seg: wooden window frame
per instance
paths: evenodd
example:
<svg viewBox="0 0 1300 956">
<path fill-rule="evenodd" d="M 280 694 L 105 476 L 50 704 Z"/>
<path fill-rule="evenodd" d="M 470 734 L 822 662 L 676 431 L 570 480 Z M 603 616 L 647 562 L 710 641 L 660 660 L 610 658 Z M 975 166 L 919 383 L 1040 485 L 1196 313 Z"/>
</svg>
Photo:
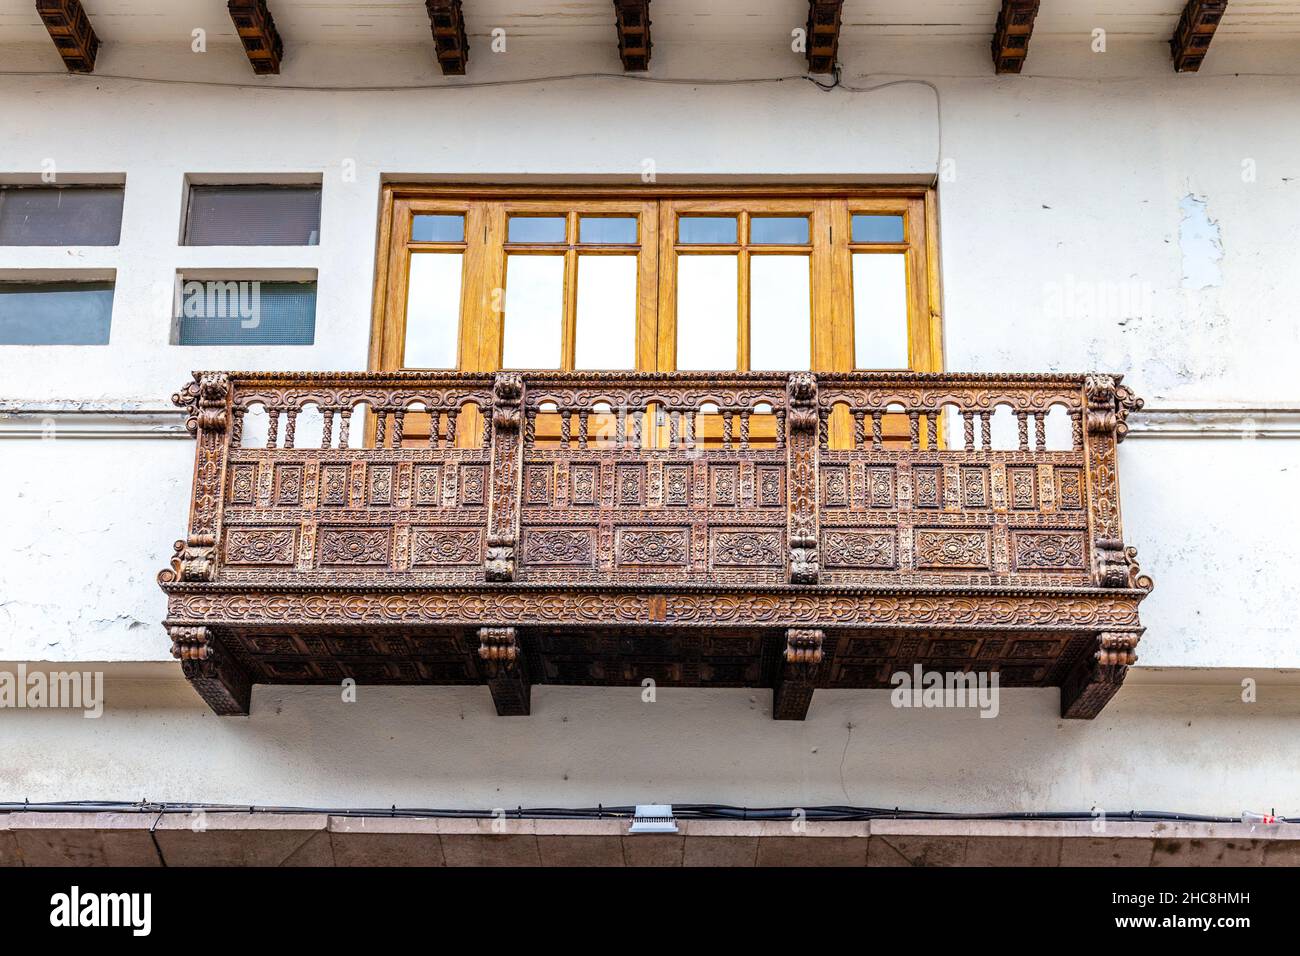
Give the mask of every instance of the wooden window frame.
<svg viewBox="0 0 1300 956">
<path fill-rule="evenodd" d="M 464 253 L 457 368 L 467 371 L 495 371 L 501 366 L 504 275 L 507 253 L 563 253 L 566 259 L 562 369 L 572 369 L 575 354 L 576 276 L 578 254 L 627 253 L 627 246 L 579 246 L 577 232 L 579 214 L 637 214 L 639 245 L 636 369 L 672 371 L 676 366 L 676 259 L 682 248 L 706 255 L 711 246 L 677 243 L 676 217 L 682 213 L 738 212 L 738 244 L 749 246 L 747 224 L 752 215 L 809 215 L 810 231 L 808 246 L 763 245 L 743 256 L 795 251 L 811 256 L 812 366 L 817 371 L 840 372 L 854 369 L 851 256 L 857 251 L 906 253 L 909 367 L 916 371 L 943 371 L 943 357 L 935 191 L 925 186 L 888 187 L 735 185 L 667 186 L 515 186 L 386 184 L 383 188 L 377 252 L 369 367 L 374 372 L 401 369 L 405 338 L 405 314 L 411 252 L 457 250 Z M 507 244 L 507 217 L 517 213 L 567 216 L 566 244 Z M 854 213 L 903 215 L 905 243 L 861 245 L 851 242 L 851 218 Z M 459 243 L 415 243 L 408 238 L 416 214 L 464 214 L 466 241 Z M 738 368 L 749 367 L 749 322 L 738 321 Z M 747 271 L 738 267 L 742 316 L 748 316 Z M 471 234 L 484 236 L 484 242 L 469 242 Z"/>
</svg>

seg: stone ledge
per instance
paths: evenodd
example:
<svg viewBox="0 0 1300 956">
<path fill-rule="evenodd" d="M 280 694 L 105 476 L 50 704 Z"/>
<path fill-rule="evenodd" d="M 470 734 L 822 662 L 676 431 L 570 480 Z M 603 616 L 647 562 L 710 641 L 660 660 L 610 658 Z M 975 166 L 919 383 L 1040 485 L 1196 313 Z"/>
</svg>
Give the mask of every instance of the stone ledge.
<svg viewBox="0 0 1300 956">
<path fill-rule="evenodd" d="M 1033 821 L 878 819 L 868 822 L 809 822 L 796 829 L 791 821 L 682 821 L 676 834 L 629 834 L 627 820 L 469 819 L 217 812 L 203 814 L 14 812 L 0 816 L 0 866 L 112 865 L 177 866 L 320 866 L 379 865 L 416 866 L 1128 866 L 1300 865 L 1300 825 L 1285 824 L 1265 829 L 1234 823 L 1107 821 L 1103 832 L 1094 832 L 1092 821 Z"/>
</svg>

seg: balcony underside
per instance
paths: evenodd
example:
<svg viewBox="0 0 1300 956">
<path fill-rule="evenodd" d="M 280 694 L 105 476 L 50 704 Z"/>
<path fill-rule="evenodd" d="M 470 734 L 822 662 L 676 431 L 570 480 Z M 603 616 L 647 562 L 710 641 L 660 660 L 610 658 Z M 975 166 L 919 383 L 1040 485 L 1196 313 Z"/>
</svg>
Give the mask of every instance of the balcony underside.
<svg viewBox="0 0 1300 956">
<path fill-rule="evenodd" d="M 814 586 L 735 590 L 708 588 L 587 588 L 564 590 L 543 586 L 497 585 L 452 589 L 251 589 L 194 584 L 169 586 L 169 625 L 189 676 L 215 710 L 228 714 L 246 713 L 252 684 L 339 684 L 347 678 L 364 685 L 488 685 L 501 715 L 527 714 L 532 685 L 770 688 L 776 691 L 774 717 L 802 719 L 816 689 L 891 688 L 899 672 L 998 673 L 1000 687 L 1063 687 L 1062 715 L 1092 718 L 1118 689 L 1126 668 L 1102 666 L 1106 647 L 1134 646 L 1141 632 L 1136 613 L 1142 590 L 1087 588 L 1036 591 L 1021 589 L 855 589 Z"/>
</svg>

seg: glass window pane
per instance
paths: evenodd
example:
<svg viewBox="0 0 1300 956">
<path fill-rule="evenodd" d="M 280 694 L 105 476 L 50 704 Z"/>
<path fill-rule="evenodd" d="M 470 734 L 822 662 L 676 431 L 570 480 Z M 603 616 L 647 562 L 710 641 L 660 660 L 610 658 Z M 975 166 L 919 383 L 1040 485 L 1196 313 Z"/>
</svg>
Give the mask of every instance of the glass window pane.
<svg viewBox="0 0 1300 956">
<path fill-rule="evenodd" d="M 113 296 L 113 282 L 15 283 L 0 283 L 0 345 L 108 345 Z"/>
<path fill-rule="evenodd" d="M 882 215 L 854 214 L 852 218 L 851 240 L 856 243 L 898 243 L 905 241 L 904 220 L 901 215 Z"/>
<path fill-rule="evenodd" d="M 404 367 L 449 369 L 457 367 L 463 255 L 459 253 L 412 253 L 410 262 L 406 316 Z"/>
<path fill-rule="evenodd" d="M 712 217 L 698 216 L 681 216 L 679 220 L 679 242 L 684 243 L 711 244 L 733 244 L 737 242 L 737 217 L 733 216 Z"/>
<path fill-rule="evenodd" d="M 562 326 L 563 318 L 564 257 L 560 255 L 511 255 L 507 258 L 504 315 L 503 367 L 517 369 L 558 369 L 561 365 Z"/>
<path fill-rule="evenodd" d="M 579 239 L 580 243 L 599 244 L 637 244 L 637 217 L 592 217 L 582 216 L 579 223 Z"/>
<path fill-rule="evenodd" d="M 509 219 L 507 241 L 513 243 L 564 243 L 566 239 L 566 216 L 546 217 L 535 217 L 513 216 Z"/>
<path fill-rule="evenodd" d="M 190 200 L 186 228 L 186 245 L 317 245 L 319 241 L 321 198 L 321 187 L 237 186 L 192 186 L 190 192 Z"/>
<path fill-rule="evenodd" d="M 637 255 L 587 255 L 579 257 L 575 343 L 575 368 L 587 370 L 623 370 L 635 368 L 637 301 Z"/>
<path fill-rule="evenodd" d="M 856 253 L 852 255 L 854 322 L 855 366 L 862 369 L 904 369 L 909 367 L 906 265 L 906 256 L 902 253 Z"/>
<path fill-rule="evenodd" d="M 809 240 L 809 223 L 807 217 L 752 217 L 750 221 L 750 242 L 754 244 L 807 244 Z"/>
<path fill-rule="evenodd" d="M 72 245 L 113 246 L 119 243 L 124 191 L 123 187 L 0 187 L 0 245 L 21 246 L 41 245 L 60 246 Z"/>
<path fill-rule="evenodd" d="M 738 299 L 738 264 L 736 255 L 694 255 L 678 257 L 677 308 L 677 369 L 682 370 L 734 370 L 737 366 Z"/>
<path fill-rule="evenodd" d="M 176 345 L 313 345 L 317 289 L 316 282 L 299 282 L 248 280 L 183 280 L 177 304 L 180 308 Z"/>
<path fill-rule="evenodd" d="M 465 216 L 458 214 L 423 214 L 413 216 L 411 240 L 418 242 L 463 242 L 465 237 Z"/>
<path fill-rule="evenodd" d="M 807 255 L 755 255 L 750 258 L 750 365 L 753 370 L 768 371 L 786 371 L 811 369 L 811 316 L 810 261 Z"/>
</svg>

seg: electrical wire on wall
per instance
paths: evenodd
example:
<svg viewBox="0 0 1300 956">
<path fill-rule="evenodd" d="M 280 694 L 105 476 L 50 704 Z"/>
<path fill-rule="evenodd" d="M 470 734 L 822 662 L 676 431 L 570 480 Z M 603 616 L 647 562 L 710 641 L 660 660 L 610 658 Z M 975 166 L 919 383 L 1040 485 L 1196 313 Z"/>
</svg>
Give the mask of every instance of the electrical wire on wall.
<svg viewBox="0 0 1300 956">
<path fill-rule="evenodd" d="M 72 74 L 56 71 L 24 71 L 0 72 L 0 77 L 50 77 L 73 78 L 75 82 L 119 81 L 163 85 L 191 86 L 267 92 L 287 91 L 304 93 L 313 92 L 366 93 L 444 92 L 588 80 L 610 79 L 634 83 L 702 87 L 722 87 L 790 83 L 809 83 L 822 92 L 840 91 L 850 94 L 868 94 L 903 85 L 925 86 L 934 94 L 937 149 L 935 164 L 936 180 L 942 155 L 942 113 L 941 94 L 937 85 L 929 80 L 917 78 L 897 78 L 866 86 L 855 86 L 842 82 L 840 68 L 837 64 L 832 82 L 826 83 L 806 74 L 792 74 L 772 77 L 700 78 L 654 77 L 612 72 L 588 72 L 495 80 L 387 85 L 335 85 L 265 84 L 195 79 L 137 76 L 114 74 Z M 861 79 L 871 80 L 871 74 Z"/>
</svg>

